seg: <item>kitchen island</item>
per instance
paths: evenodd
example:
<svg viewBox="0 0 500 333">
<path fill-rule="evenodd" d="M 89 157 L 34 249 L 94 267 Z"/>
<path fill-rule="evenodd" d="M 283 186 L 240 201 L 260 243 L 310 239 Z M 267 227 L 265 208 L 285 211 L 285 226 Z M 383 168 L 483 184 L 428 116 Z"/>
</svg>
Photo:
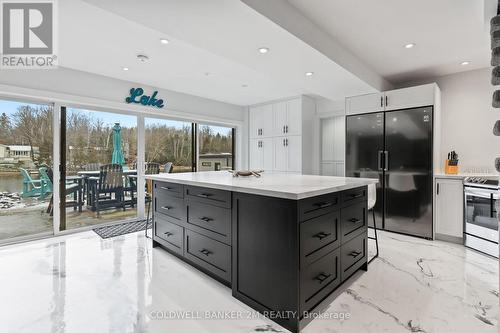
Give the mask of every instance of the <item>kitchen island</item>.
<svg viewBox="0 0 500 333">
<path fill-rule="evenodd" d="M 146 175 L 153 183 L 153 246 L 159 246 L 232 288 L 233 296 L 293 332 L 299 332 L 323 306 L 322 302 L 339 286 L 360 269 L 367 271 L 367 185 L 378 182 L 371 179 L 264 173 L 261 177 L 234 177 L 228 172 L 216 172 Z"/>
</svg>

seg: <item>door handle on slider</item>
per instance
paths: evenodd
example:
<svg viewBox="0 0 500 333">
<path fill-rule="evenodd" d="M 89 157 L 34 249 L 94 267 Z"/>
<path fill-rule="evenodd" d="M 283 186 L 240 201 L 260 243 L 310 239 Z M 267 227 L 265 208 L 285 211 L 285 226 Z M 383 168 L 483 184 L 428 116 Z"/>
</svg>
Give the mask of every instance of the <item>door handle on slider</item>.
<svg viewBox="0 0 500 333">
<path fill-rule="evenodd" d="M 385 157 L 384 165 L 384 169 L 382 170 L 387 171 L 388 171 L 389 165 L 389 155 L 388 151 L 384 151 L 384 159 Z"/>
</svg>

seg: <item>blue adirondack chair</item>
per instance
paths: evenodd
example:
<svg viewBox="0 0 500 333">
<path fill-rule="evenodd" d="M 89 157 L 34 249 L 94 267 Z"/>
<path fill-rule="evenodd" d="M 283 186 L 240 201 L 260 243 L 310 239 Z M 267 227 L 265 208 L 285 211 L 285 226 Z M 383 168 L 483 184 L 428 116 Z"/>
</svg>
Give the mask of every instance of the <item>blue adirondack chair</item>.
<svg viewBox="0 0 500 333">
<path fill-rule="evenodd" d="M 20 196 L 24 198 L 31 197 L 44 197 L 48 194 L 47 189 L 47 182 L 42 179 L 37 180 L 32 178 L 28 171 L 26 169 L 20 168 L 20 171 L 23 178 L 23 190 Z"/>
<path fill-rule="evenodd" d="M 46 194 L 54 192 L 53 191 L 53 186 L 52 181 L 49 176 L 47 167 L 40 167 L 39 169 L 40 179 L 44 184 L 46 188 L 45 191 Z"/>
</svg>

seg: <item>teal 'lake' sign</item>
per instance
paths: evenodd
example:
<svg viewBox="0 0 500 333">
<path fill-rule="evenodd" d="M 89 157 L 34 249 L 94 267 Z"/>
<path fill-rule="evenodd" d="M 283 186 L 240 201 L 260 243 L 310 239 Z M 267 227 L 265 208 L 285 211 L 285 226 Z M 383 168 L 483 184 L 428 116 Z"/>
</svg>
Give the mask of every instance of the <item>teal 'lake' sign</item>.
<svg viewBox="0 0 500 333">
<path fill-rule="evenodd" d="M 163 99 L 157 99 L 156 97 L 158 93 L 158 91 L 154 91 L 152 95 L 151 96 L 145 95 L 144 94 L 144 90 L 141 88 L 131 88 L 130 91 L 130 96 L 126 97 L 125 101 L 128 103 L 133 103 L 140 104 L 146 106 L 151 106 L 155 107 L 162 108 L 164 107 L 164 103 Z"/>
</svg>

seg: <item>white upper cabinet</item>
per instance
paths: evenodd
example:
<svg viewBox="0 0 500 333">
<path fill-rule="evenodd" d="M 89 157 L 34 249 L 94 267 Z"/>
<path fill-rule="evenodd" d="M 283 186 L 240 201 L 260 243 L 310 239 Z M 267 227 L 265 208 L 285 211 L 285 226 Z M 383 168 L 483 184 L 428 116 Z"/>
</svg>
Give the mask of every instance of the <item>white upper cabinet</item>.
<svg viewBox="0 0 500 333">
<path fill-rule="evenodd" d="M 275 136 L 288 135 L 300 135 L 302 131 L 302 111 L 301 98 L 291 100 L 279 102 L 273 104 L 273 133 Z"/>
<path fill-rule="evenodd" d="M 272 105 L 273 109 L 273 134 L 276 136 L 280 136 L 285 135 L 286 131 L 287 117 L 287 102 L 279 102 Z"/>
<path fill-rule="evenodd" d="M 273 109 L 272 105 L 262 105 L 260 106 L 250 107 L 249 112 L 249 134 L 250 138 L 271 137 L 273 133 L 272 129 L 273 119 Z"/>
<path fill-rule="evenodd" d="M 385 106 L 385 110 L 394 110 L 418 107 L 429 106 L 434 104 L 435 96 L 435 87 L 432 83 L 427 85 L 424 85 L 400 89 L 388 91 L 385 92 L 384 102 Z"/>
<path fill-rule="evenodd" d="M 346 114 L 357 114 L 395 110 L 419 107 L 434 105 L 435 101 L 436 88 L 436 84 L 428 84 L 418 86 L 388 91 L 380 93 L 376 93 L 350 97 L 346 98 Z"/>
<path fill-rule="evenodd" d="M 297 98 L 292 100 L 287 101 L 287 114 L 286 135 L 302 135 L 302 103 L 301 99 Z"/>
<path fill-rule="evenodd" d="M 346 98 L 346 114 L 357 114 L 375 112 L 379 112 L 384 110 L 384 97 L 383 93 L 374 93 L 365 95 L 355 96 Z"/>
</svg>

